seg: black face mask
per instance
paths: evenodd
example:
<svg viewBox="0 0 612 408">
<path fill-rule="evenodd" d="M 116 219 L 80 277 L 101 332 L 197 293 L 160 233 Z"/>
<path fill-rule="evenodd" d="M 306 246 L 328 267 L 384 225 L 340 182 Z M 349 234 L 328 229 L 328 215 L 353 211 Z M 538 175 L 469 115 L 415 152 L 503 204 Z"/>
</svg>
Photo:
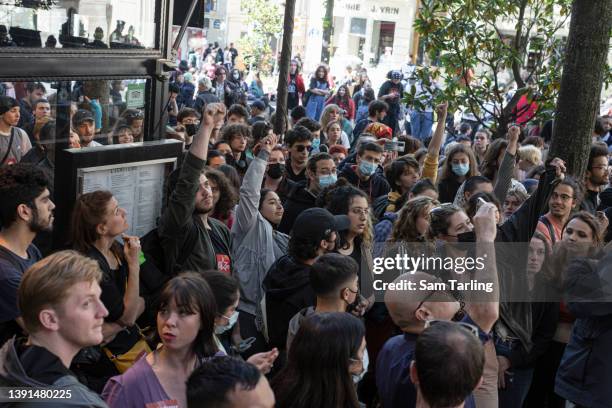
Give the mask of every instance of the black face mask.
<svg viewBox="0 0 612 408">
<path fill-rule="evenodd" d="M 198 127 L 197 125 L 193 124 L 186 124 L 185 127 L 187 135 L 191 137 L 192 136 L 193 136 L 197 133 Z"/>
<path fill-rule="evenodd" d="M 275 163 L 269 165 L 267 173 L 268 176 L 273 179 L 278 179 L 282 177 L 284 173 L 285 169 L 285 164 L 281 163 Z"/>
</svg>

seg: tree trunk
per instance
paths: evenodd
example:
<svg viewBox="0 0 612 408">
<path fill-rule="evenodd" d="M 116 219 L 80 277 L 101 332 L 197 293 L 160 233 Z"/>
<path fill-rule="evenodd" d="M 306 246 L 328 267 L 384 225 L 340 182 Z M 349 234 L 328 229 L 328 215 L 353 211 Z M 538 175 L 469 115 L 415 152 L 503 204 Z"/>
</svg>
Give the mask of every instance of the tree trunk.
<svg viewBox="0 0 612 408">
<path fill-rule="evenodd" d="M 553 137 L 548 158 L 559 157 L 566 162 L 568 173 L 581 180 L 586 169 L 595 119 L 598 113 L 602 85 L 612 26 L 612 0 L 591 0 L 587 1 L 575 0 L 572 6 L 572 14 L 560 89 L 556 110 L 556 115 L 553 128 Z"/>
<path fill-rule="evenodd" d="M 330 59 L 331 39 L 333 27 L 333 18 L 334 0 L 326 0 L 326 11 L 325 16 L 323 22 L 323 34 L 322 43 L 321 61 L 329 64 Z"/>
<path fill-rule="evenodd" d="M 283 26 L 283 36 L 280 62 L 279 79 L 277 91 L 277 97 L 276 116 L 274 126 L 274 133 L 279 136 L 283 135 L 287 127 L 288 118 L 287 105 L 288 81 L 289 70 L 292 50 L 292 44 L 294 17 L 296 0 L 286 0 L 285 5 L 284 21 Z"/>
</svg>

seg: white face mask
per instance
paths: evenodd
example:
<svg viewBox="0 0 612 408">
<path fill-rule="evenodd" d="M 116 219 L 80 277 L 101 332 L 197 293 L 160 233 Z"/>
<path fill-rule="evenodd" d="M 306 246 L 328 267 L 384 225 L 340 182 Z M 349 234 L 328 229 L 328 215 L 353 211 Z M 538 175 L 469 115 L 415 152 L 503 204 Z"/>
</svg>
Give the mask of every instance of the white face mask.
<svg viewBox="0 0 612 408">
<path fill-rule="evenodd" d="M 356 384 L 360 382 L 361 381 L 368 370 L 369 362 L 369 356 L 367 350 L 364 350 L 364 355 L 362 361 L 361 359 L 363 368 L 361 372 L 358 374 L 352 374 L 353 382 Z M 354 361 L 360 361 L 355 359 L 354 359 Z"/>
<path fill-rule="evenodd" d="M 240 312 L 236 311 L 229 317 L 222 315 L 221 314 L 222 317 L 228 320 L 228 324 L 224 326 L 215 326 L 215 334 L 222 334 L 229 330 L 235 325 L 238 320 L 239 313 Z"/>
</svg>

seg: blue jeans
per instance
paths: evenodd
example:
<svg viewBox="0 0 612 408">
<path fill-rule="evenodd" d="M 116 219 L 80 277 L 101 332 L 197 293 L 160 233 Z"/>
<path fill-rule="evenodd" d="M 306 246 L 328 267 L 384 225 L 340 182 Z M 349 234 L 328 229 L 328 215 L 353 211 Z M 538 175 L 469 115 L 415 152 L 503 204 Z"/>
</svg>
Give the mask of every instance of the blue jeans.
<svg viewBox="0 0 612 408">
<path fill-rule="evenodd" d="M 433 112 L 423 112 L 414 110 L 410 114 L 410 124 L 413 137 L 423 141 L 427 140 L 431 134 L 433 123 Z"/>
<path fill-rule="evenodd" d="M 506 372 L 505 385 L 505 389 L 498 389 L 499 403 L 499 408 L 518 408 L 522 407 L 530 387 L 532 381 L 534 369 L 533 367 L 521 368 L 515 368 L 511 367 Z M 511 350 L 517 347 L 521 347 L 519 340 L 508 340 L 504 341 L 496 336 L 495 345 L 498 355 L 505 355 L 509 354 Z"/>
</svg>

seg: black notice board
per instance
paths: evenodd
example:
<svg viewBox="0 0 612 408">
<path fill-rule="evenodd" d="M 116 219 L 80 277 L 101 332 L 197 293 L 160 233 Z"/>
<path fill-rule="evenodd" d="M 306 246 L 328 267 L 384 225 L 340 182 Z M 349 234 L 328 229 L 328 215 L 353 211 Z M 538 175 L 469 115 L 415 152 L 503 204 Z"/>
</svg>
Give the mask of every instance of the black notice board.
<svg viewBox="0 0 612 408">
<path fill-rule="evenodd" d="M 119 172 L 140 166 L 146 166 L 152 163 L 164 163 L 167 169 L 162 176 L 164 184 L 169 171 L 175 167 L 183 151 L 183 143 L 179 141 L 170 139 L 151 142 L 116 145 L 78 149 L 69 149 L 56 152 L 55 169 L 55 218 L 53 236 L 53 248 L 58 249 L 66 248 L 70 229 L 70 219 L 76 198 L 83 189 L 84 174 L 93 174 L 90 172 L 113 171 Z M 140 203 L 135 201 L 133 209 Z"/>
</svg>

